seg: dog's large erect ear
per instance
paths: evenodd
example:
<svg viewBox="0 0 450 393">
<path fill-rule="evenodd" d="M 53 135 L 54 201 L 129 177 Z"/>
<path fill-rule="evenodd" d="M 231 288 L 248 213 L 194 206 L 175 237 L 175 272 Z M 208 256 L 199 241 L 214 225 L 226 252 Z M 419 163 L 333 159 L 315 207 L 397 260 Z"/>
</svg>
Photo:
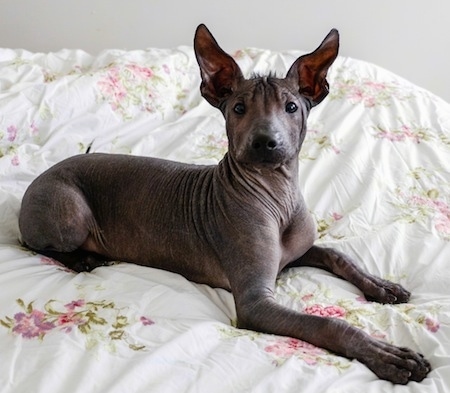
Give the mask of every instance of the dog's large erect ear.
<svg viewBox="0 0 450 393">
<path fill-rule="evenodd" d="M 203 96 L 211 105 L 218 107 L 222 101 L 228 97 L 233 91 L 239 79 L 243 78 L 241 70 L 232 57 L 221 49 L 214 38 L 204 24 L 198 26 L 195 34 L 194 43 L 194 48 L 197 61 L 200 67 L 202 81 L 200 89 Z"/>
<path fill-rule="evenodd" d="M 326 77 L 329 68 L 336 58 L 338 54 L 339 44 L 339 32 L 334 28 L 326 37 L 318 48 L 312 53 L 299 57 L 290 68 L 287 74 L 287 79 L 291 79 L 298 80 L 299 92 L 309 100 L 313 106 L 319 104 L 327 95 L 329 86 Z"/>
</svg>

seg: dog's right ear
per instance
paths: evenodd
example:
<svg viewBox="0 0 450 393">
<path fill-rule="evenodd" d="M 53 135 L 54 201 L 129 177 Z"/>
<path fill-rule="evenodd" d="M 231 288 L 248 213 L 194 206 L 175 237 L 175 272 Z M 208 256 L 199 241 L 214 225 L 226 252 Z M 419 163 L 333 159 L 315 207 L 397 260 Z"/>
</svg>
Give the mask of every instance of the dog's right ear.
<svg viewBox="0 0 450 393">
<path fill-rule="evenodd" d="M 202 96 L 212 105 L 216 107 L 220 106 L 221 102 L 229 96 L 234 90 L 239 80 L 243 78 L 242 72 L 232 57 L 221 49 L 214 38 L 205 25 L 201 24 L 196 31 L 194 41 L 194 49 L 197 61 L 200 67 L 202 82 L 200 88 Z"/>
</svg>

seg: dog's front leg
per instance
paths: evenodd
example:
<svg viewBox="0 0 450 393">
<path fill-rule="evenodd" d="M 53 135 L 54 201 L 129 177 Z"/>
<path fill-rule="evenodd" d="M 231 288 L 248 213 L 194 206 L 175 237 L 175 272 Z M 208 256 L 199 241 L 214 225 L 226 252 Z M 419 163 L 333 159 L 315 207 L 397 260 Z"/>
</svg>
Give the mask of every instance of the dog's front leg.
<svg viewBox="0 0 450 393">
<path fill-rule="evenodd" d="M 291 310 L 276 303 L 273 294 L 276 272 L 270 269 L 271 264 L 258 262 L 250 263 L 245 261 L 245 269 L 235 269 L 230 279 L 232 289 L 235 299 L 239 327 L 274 334 L 297 338 L 347 357 L 356 359 L 362 362 L 380 378 L 388 380 L 394 383 L 406 384 L 409 380 L 418 381 L 424 379 L 430 369 L 429 363 L 419 354 L 411 350 L 397 347 L 375 339 L 358 329 L 339 319 L 327 318 L 304 314 Z"/>
<path fill-rule="evenodd" d="M 389 304 L 404 303 L 408 301 L 410 297 L 410 293 L 400 285 L 370 274 L 361 269 L 349 256 L 332 248 L 322 248 L 314 245 L 310 250 L 305 253 L 302 257 L 291 263 L 286 267 L 305 266 L 309 266 L 321 268 L 329 271 L 353 284 L 363 292 L 367 299 Z"/>
</svg>

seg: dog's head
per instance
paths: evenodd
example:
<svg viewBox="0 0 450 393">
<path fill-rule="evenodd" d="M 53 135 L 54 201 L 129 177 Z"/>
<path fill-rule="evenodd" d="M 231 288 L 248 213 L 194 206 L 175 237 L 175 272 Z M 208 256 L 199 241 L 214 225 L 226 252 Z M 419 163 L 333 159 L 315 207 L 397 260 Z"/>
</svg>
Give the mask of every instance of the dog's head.
<svg viewBox="0 0 450 393">
<path fill-rule="evenodd" d="M 278 78 L 271 76 L 257 76 L 245 80 L 241 70 L 233 58 L 221 49 L 205 25 L 200 25 L 197 29 L 194 41 L 195 54 L 200 68 L 202 81 L 200 89 L 203 97 L 212 105 L 220 109 L 225 117 L 230 153 L 236 161 L 246 164 L 268 164 L 279 165 L 289 162 L 297 156 L 305 136 L 307 117 L 311 108 L 321 102 L 328 95 L 328 84 L 326 77 L 329 68 L 337 57 L 339 44 L 339 33 L 333 29 L 314 52 L 299 57 L 290 68 L 285 78 Z"/>
</svg>

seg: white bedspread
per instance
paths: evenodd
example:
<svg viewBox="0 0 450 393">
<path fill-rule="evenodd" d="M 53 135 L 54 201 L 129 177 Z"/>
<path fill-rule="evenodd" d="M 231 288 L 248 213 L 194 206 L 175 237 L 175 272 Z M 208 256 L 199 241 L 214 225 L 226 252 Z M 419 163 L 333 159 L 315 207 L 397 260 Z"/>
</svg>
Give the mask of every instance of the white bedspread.
<svg viewBox="0 0 450 393">
<path fill-rule="evenodd" d="M 88 151 L 148 155 L 201 164 L 218 162 L 227 148 L 222 115 L 201 98 L 199 72 L 191 48 L 182 47 L 175 50 L 107 51 L 93 57 L 81 51 L 67 50 L 47 55 L 7 49 L 0 50 L 0 391 L 4 393 L 61 392 L 137 392 L 346 392 L 370 393 L 391 392 L 450 392 L 450 105 L 393 74 L 372 65 L 347 58 L 338 58 L 329 75 L 331 91 L 327 99 L 310 113 L 308 136 L 300 156 L 300 179 L 306 201 L 317 222 L 319 243 L 333 246 L 357 258 L 368 271 L 403 284 L 414 294 L 408 304 L 382 305 L 366 301 L 355 287 L 325 272 L 311 268 L 294 268 L 282 274 L 277 283 L 277 301 L 299 311 L 347 320 L 375 337 L 420 351 L 430 360 L 433 370 L 423 382 L 399 386 L 380 380 L 360 363 L 333 354 L 298 340 L 233 328 L 236 317 L 232 295 L 226 291 L 192 283 L 173 273 L 123 263 L 80 274 L 72 273 L 49 258 L 34 254 L 20 246 L 17 220 L 21 199 L 26 188 L 37 175 L 66 157 Z M 248 48 L 233 54 L 245 72 L 274 70 L 282 76 L 300 52 L 279 53 Z"/>
</svg>

